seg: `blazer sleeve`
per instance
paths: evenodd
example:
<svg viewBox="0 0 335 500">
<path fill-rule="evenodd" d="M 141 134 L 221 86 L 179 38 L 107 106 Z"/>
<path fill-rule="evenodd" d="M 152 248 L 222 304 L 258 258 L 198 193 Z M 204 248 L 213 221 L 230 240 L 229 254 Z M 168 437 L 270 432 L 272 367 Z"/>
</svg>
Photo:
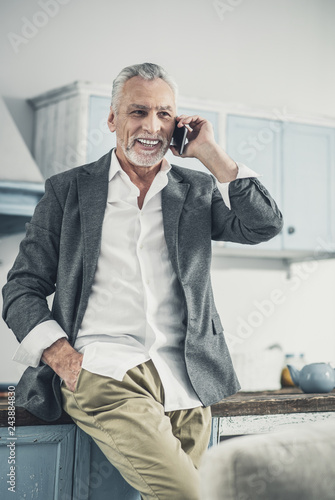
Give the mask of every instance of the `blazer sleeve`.
<svg viewBox="0 0 335 500">
<path fill-rule="evenodd" d="M 229 186 L 229 194 L 231 206 L 231 210 L 228 209 L 224 203 L 221 194 L 215 185 L 212 197 L 212 239 L 219 241 L 227 241 L 246 244 L 255 244 L 269 240 L 278 234 L 281 230 L 283 226 L 283 220 L 282 215 L 275 202 L 269 193 L 257 178 L 245 178 L 232 181 Z"/>
<path fill-rule="evenodd" d="M 18 255 L 11 270 L 9 271 L 7 284 L 3 287 L 3 318 L 8 326 L 15 334 L 20 343 L 34 327 L 43 322 L 52 319 L 52 314 L 48 306 L 46 298 L 54 292 L 57 274 L 59 247 L 63 211 L 50 180 L 46 180 L 45 193 L 38 205 L 30 222 L 26 226 L 26 235 L 21 243 Z"/>
</svg>

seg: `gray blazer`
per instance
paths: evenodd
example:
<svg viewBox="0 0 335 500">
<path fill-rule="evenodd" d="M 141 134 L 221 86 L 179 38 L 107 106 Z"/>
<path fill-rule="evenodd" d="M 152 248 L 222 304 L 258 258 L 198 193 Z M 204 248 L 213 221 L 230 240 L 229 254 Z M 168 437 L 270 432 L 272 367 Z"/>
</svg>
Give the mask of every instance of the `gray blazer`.
<svg viewBox="0 0 335 500">
<path fill-rule="evenodd" d="M 239 179 L 230 184 L 231 211 L 226 207 L 211 175 L 179 167 L 173 166 L 168 175 L 168 183 L 162 192 L 162 207 L 165 236 L 170 258 L 184 293 L 187 316 L 187 330 L 184 342 L 184 351 L 188 375 L 199 398 L 206 407 L 237 391 L 239 387 L 224 337 L 222 325 L 215 306 L 210 277 L 211 239 L 254 244 L 270 239 L 282 229 L 282 216 L 271 196 L 257 179 Z M 45 194 L 37 206 L 18 254 L 3 291 L 4 300 L 3 317 L 20 342 L 36 325 L 51 319 L 55 319 L 68 335 L 70 343 L 74 343 L 86 309 L 95 273 L 100 247 L 101 231 L 107 197 L 111 152 L 95 162 L 55 175 L 46 181 Z M 61 414 L 60 380 L 50 367 L 42 363 L 36 368 L 29 367 L 24 373 L 17 387 L 17 404 L 46 421 L 56 420 Z M 55 293 L 51 312 L 48 307 L 46 297 Z"/>
</svg>

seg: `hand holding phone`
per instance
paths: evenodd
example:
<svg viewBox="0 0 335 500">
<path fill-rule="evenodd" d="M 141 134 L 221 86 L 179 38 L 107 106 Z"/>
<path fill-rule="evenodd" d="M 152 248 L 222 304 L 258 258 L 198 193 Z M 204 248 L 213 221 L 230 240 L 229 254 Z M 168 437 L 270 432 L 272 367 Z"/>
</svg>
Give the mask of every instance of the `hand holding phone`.
<svg viewBox="0 0 335 500">
<path fill-rule="evenodd" d="M 185 147 L 187 134 L 188 130 L 185 126 L 181 127 L 178 127 L 178 122 L 176 119 L 176 123 L 175 128 L 173 133 L 171 145 L 175 147 L 180 155 L 182 155 Z"/>
</svg>

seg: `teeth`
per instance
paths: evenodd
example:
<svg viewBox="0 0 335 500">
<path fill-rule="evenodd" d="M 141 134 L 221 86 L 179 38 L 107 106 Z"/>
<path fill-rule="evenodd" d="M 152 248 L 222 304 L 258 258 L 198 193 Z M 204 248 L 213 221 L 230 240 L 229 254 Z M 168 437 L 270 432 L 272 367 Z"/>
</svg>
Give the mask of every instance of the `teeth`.
<svg viewBox="0 0 335 500">
<path fill-rule="evenodd" d="M 157 140 L 138 139 L 139 142 L 145 145 L 149 145 L 153 146 L 158 144 L 159 141 Z"/>
</svg>

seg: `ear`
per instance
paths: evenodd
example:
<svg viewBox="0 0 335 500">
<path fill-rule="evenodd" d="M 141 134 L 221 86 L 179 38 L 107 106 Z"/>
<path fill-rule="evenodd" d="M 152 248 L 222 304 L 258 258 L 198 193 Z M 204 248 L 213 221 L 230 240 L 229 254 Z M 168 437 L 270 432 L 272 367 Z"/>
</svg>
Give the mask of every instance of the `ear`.
<svg viewBox="0 0 335 500">
<path fill-rule="evenodd" d="M 111 105 L 110 110 L 110 111 L 107 122 L 109 128 L 111 132 L 115 132 L 116 128 L 116 122 L 115 124 L 116 119 L 116 115 Z"/>
</svg>

